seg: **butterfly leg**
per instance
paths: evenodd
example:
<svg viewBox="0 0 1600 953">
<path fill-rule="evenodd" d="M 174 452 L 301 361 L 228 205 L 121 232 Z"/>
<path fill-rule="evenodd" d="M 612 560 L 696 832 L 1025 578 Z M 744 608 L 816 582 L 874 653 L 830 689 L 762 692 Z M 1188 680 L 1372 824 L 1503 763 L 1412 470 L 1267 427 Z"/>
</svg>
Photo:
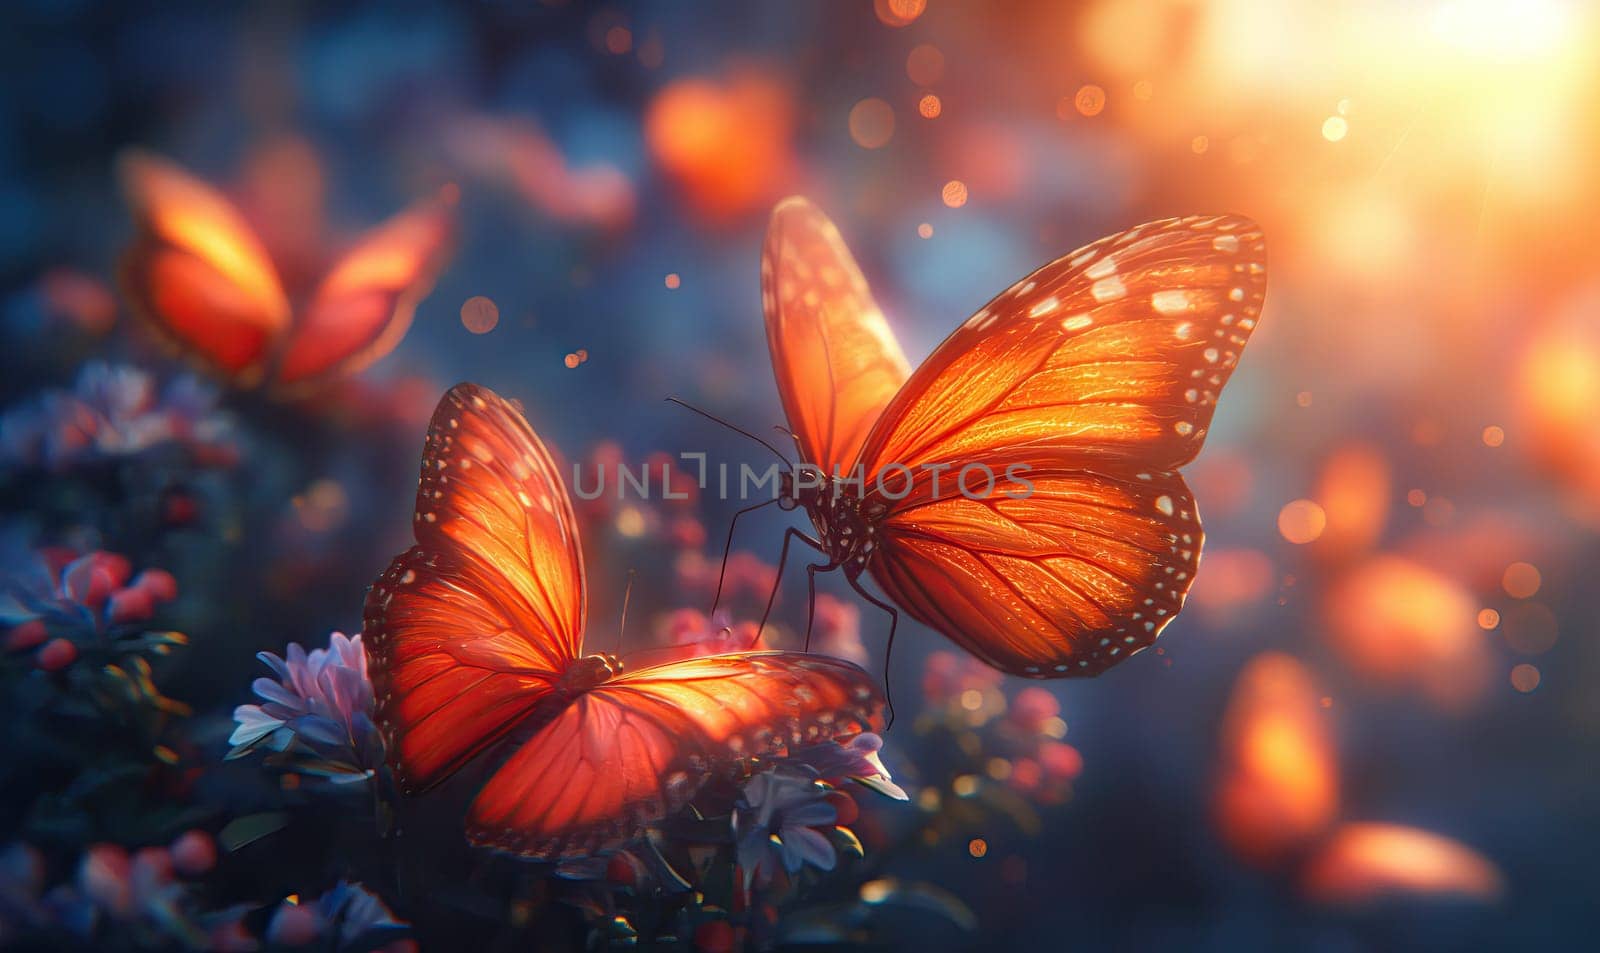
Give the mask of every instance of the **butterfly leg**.
<svg viewBox="0 0 1600 953">
<path fill-rule="evenodd" d="M 790 526 L 785 532 L 771 592 L 757 630 L 758 641 L 770 616 L 778 592 L 781 587 L 782 574 L 786 561 L 790 543 L 794 539 L 798 539 L 820 552 L 825 551 L 821 542 L 809 536 L 800 530 Z"/>
<path fill-rule="evenodd" d="M 894 709 L 890 687 L 889 670 L 893 644 L 898 623 L 899 613 L 896 608 L 880 599 L 867 590 L 856 577 L 850 577 L 846 574 L 853 589 L 868 602 L 888 613 L 892 620 L 886 647 L 884 675 L 884 685 L 887 714 L 886 729 L 894 723 Z"/>
<path fill-rule="evenodd" d="M 808 616 L 804 646 L 804 651 L 809 653 L 814 620 L 816 594 L 815 590 L 816 584 L 815 580 L 817 571 L 832 568 L 831 566 L 812 564 L 806 566 L 808 577 Z"/>
<path fill-rule="evenodd" d="M 775 499 L 742 508 L 735 513 L 731 519 L 725 543 L 716 591 L 708 618 L 714 617 L 719 605 L 725 579 L 726 568 L 738 519 L 743 515 L 770 505 L 778 501 Z"/>
</svg>

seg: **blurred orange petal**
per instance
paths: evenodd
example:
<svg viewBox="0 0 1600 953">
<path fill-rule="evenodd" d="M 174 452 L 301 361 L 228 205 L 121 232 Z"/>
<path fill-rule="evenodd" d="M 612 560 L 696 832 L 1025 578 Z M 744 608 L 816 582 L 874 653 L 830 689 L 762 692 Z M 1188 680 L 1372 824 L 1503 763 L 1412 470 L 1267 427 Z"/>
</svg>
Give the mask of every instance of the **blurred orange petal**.
<svg viewBox="0 0 1600 953">
<path fill-rule="evenodd" d="M 1320 694 L 1309 671 L 1297 660 L 1283 653 L 1267 652 L 1250 660 L 1237 680 L 1222 726 L 1222 771 L 1213 805 L 1222 840 L 1246 860 L 1268 867 L 1310 841 L 1331 823 L 1339 807 L 1338 770 L 1328 725 L 1320 705 Z"/>
<path fill-rule="evenodd" d="M 1329 591 L 1324 608 L 1325 622 L 1334 646 L 1353 669 L 1379 682 L 1418 688 L 1439 707 L 1457 712 L 1478 699 L 1487 686 L 1490 664 L 1487 642 L 1477 623 L 1478 605 L 1471 593 L 1453 579 L 1399 556 L 1383 555 L 1371 559 L 1342 577 Z"/>
<path fill-rule="evenodd" d="M 1275 583 L 1275 568 L 1270 558 L 1260 551 L 1248 548 L 1228 549 L 1207 549 L 1204 558 L 1203 569 L 1198 573 L 1187 602 L 1214 624 L 1235 620 L 1242 610 L 1262 602 L 1273 590 Z"/>
<path fill-rule="evenodd" d="M 792 94 L 785 85 L 763 72 L 745 70 L 720 81 L 695 76 L 677 80 L 662 89 L 648 107 L 645 125 L 646 141 L 655 160 L 682 188 L 691 207 L 713 222 L 721 222 L 769 205 L 783 187 L 793 163 L 791 148 L 795 111 Z"/>
<path fill-rule="evenodd" d="M 1504 878 L 1497 866 L 1476 851 L 1452 839 L 1405 826 L 1376 823 L 1351 823 L 1340 826 L 1307 864 L 1302 874 L 1302 888 L 1308 897 L 1318 902 L 1333 904 L 1363 904 L 1394 895 L 1457 896 L 1492 902 L 1504 893 Z"/>
<path fill-rule="evenodd" d="M 1377 449 L 1365 443 L 1350 443 L 1335 451 L 1324 464 L 1318 477 L 1313 496 L 1326 514 L 1326 526 L 1314 549 L 1319 556 L 1330 561 L 1337 561 L 1368 551 L 1377 543 L 1386 525 L 1392 490 L 1390 469 L 1387 461 Z"/>
<path fill-rule="evenodd" d="M 1491 590 L 1500 588 L 1505 568 L 1514 561 L 1548 559 L 1558 543 L 1547 531 L 1543 532 L 1526 516 L 1510 511 L 1480 512 L 1446 531 L 1430 529 L 1405 538 L 1396 547 L 1398 552 L 1434 570 L 1456 579 L 1476 590 Z"/>
<path fill-rule="evenodd" d="M 1528 343 L 1516 370 L 1521 430 L 1526 433 L 1528 450 L 1536 463 L 1554 476 L 1575 499 L 1577 513 L 1592 522 L 1600 522 L 1600 418 L 1593 409 L 1600 404 L 1600 331 L 1593 323 L 1594 308 L 1600 304 L 1600 291 L 1592 291 L 1578 299 L 1567 314 Z"/>
</svg>

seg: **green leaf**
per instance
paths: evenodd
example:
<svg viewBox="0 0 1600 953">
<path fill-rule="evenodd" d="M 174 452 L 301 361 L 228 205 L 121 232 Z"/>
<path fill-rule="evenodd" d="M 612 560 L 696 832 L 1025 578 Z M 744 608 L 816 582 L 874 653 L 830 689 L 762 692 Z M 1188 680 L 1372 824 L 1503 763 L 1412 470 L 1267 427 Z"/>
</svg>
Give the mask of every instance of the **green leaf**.
<svg viewBox="0 0 1600 953">
<path fill-rule="evenodd" d="M 287 812 L 263 812 L 236 819 L 224 827 L 218 836 L 220 842 L 226 850 L 233 852 L 285 828 L 290 820 Z"/>
</svg>

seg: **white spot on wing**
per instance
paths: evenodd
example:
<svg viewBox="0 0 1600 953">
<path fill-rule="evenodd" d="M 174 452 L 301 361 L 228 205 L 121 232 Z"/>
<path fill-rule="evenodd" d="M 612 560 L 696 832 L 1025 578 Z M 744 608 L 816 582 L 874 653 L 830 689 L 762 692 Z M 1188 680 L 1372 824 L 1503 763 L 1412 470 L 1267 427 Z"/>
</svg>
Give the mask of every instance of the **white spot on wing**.
<svg viewBox="0 0 1600 953">
<path fill-rule="evenodd" d="M 1057 297 L 1052 295 L 1040 301 L 1031 308 L 1029 313 L 1031 317 L 1036 318 L 1042 317 L 1052 312 L 1058 308 L 1060 303 Z"/>
<path fill-rule="evenodd" d="M 1193 302 L 1189 291 L 1181 289 L 1160 291 L 1153 294 L 1151 300 L 1152 306 L 1157 313 L 1168 316 L 1186 313 L 1193 309 Z"/>
<path fill-rule="evenodd" d="M 1098 303 L 1103 303 L 1120 299 L 1126 295 L 1126 289 L 1121 279 L 1113 274 L 1109 277 L 1103 278 L 1095 282 L 1090 291 Z"/>
</svg>

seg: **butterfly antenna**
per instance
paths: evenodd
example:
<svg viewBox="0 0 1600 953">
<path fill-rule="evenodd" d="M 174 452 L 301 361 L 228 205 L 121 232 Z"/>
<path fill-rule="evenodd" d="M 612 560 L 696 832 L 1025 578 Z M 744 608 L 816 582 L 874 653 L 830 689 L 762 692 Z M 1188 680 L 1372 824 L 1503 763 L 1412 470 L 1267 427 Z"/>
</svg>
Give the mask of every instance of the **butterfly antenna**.
<svg viewBox="0 0 1600 953">
<path fill-rule="evenodd" d="M 631 595 L 631 590 L 636 574 L 635 570 L 629 569 L 621 609 L 617 641 L 617 654 L 622 655 L 623 635 L 625 630 L 628 608 Z"/>
<path fill-rule="evenodd" d="M 782 453 L 766 440 L 723 419 L 673 396 L 668 396 L 667 401 L 676 404 L 726 428 L 758 443 L 770 451 L 788 466 L 793 467 L 793 463 Z"/>
</svg>

